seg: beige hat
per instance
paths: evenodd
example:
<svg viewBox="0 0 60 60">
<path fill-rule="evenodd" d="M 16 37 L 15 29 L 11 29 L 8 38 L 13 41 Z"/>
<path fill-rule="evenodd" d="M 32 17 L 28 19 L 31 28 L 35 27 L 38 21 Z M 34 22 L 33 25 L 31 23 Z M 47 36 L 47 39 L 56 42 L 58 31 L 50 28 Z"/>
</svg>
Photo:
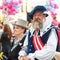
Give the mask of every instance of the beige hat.
<svg viewBox="0 0 60 60">
<path fill-rule="evenodd" d="M 22 27 L 27 28 L 28 23 L 29 22 L 22 19 L 18 19 L 15 25 L 18 25 Z"/>
</svg>

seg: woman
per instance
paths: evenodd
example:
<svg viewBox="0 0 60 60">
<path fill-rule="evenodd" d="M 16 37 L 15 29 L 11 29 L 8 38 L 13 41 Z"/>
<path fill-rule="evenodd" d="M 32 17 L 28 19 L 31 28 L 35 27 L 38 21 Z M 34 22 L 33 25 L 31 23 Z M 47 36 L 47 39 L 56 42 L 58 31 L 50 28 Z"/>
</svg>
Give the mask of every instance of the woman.
<svg viewBox="0 0 60 60">
<path fill-rule="evenodd" d="M 3 56 L 7 59 L 8 58 L 8 54 L 11 48 L 11 44 L 10 41 L 12 34 L 12 32 L 10 26 L 8 24 L 4 24 L 3 31 L 1 38 L 2 46 L 2 50 L 4 55 Z"/>
</svg>

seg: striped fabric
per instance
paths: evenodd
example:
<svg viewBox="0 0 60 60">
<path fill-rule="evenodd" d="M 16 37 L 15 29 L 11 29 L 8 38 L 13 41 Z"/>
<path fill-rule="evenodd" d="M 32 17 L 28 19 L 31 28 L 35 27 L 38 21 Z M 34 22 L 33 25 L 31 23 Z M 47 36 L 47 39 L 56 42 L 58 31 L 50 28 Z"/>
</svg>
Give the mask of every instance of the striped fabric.
<svg viewBox="0 0 60 60">
<path fill-rule="evenodd" d="M 41 36 L 36 36 L 35 33 L 32 37 L 33 43 L 35 50 L 41 50 L 44 46 L 44 45 L 40 37 Z"/>
</svg>

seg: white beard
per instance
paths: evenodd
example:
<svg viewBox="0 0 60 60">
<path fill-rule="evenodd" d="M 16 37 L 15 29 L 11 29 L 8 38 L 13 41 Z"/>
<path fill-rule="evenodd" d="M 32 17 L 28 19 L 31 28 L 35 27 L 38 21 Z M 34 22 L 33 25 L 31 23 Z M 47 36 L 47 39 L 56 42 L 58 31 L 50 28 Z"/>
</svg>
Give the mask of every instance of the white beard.
<svg viewBox="0 0 60 60">
<path fill-rule="evenodd" d="M 32 27 L 35 29 L 42 29 L 43 27 L 43 22 L 37 21 L 32 21 Z"/>
</svg>

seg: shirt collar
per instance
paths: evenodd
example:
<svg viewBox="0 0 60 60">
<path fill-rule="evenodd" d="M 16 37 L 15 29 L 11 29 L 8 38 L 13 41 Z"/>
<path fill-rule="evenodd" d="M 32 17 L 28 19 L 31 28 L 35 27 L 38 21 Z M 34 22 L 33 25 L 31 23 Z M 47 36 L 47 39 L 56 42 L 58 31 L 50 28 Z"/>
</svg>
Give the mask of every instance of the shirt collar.
<svg viewBox="0 0 60 60">
<path fill-rule="evenodd" d="M 23 34 L 20 39 L 16 39 L 14 40 L 14 44 L 18 44 L 19 42 L 20 41 L 21 41 L 26 34 Z"/>
</svg>

